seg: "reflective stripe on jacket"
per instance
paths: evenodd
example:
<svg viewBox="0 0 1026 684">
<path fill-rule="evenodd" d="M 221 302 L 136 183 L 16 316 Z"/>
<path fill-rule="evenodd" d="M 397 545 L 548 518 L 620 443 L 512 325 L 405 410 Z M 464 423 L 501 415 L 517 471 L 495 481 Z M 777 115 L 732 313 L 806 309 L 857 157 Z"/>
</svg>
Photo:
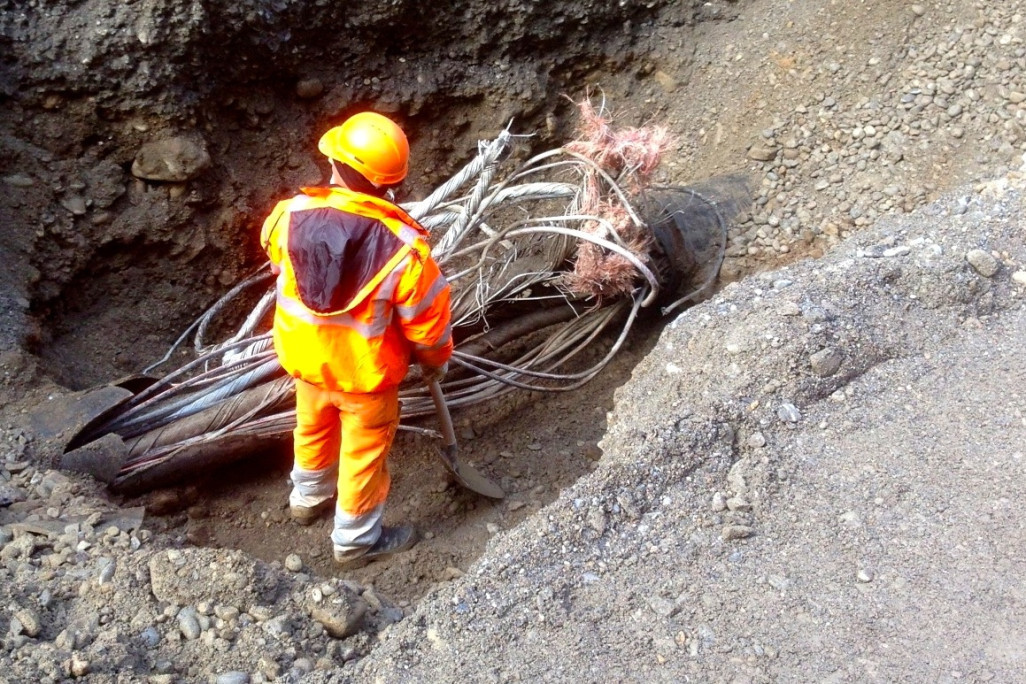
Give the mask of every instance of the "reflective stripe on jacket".
<svg viewBox="0 0 1026 684">
<path fill-rule="evenodd" d="M 279 203 L 264 222 L 260 240 L 271 261 L 280 269 L 277 279 L 277 302 L 273 330 L 274 345 L 282 366 L 293 376 L 327 390 L 349 392 L 373 392 L 398 385 L 406 374 L 412 355 L 419 362 L 438 367 L 447 361 L 453 349 L 450 324 L 450 287 L 431 256 L 424 230 L 401 209 L 384 200 L 338 187 L 304 188 L 298 196 Z"/>
</svg>

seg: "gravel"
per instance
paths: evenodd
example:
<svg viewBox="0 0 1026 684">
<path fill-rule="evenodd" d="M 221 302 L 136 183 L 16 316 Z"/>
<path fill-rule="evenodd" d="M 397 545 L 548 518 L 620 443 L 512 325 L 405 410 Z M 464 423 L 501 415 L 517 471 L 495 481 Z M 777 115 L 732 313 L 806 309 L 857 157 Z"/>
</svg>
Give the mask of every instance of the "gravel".
<svg viewBox="0 0 1026 684">
<path fill-rule="evenodd" d="M 1026 181 L 1016 172 L 971 195 L 967 212 L 957 212 L 959 196 L 944 198 L 921 211 L 861 233 L 823 258 L 785 268 L 789 288 L 771 287 L 781 274 L 766 274 L 732 285 L 671 323 L 619 395 L 599 466 L 527 522 L 494 539 L 483 557 L 450 587 L 430 595 L 354 671 L 353 680 L 425 680 L 442 671 L 444 680 L 857 681 L 873 678 L 936 682 L 972 676 L 1014 682 L 1021 670 L 1017 656 L 990 650 L 993 643 L 1012 643 L 1026 632 L 1026 607 L 1014 589 L 1024 557 L 1023 514 L 1015 504 L 1026 496 L 1026 482 L 1020 476 L 1026 427 L 1023 408 L 1026 294 L 1005 269 L 987 279 L 964 260 L 970 244 L 979 242 L 1012 266 L 1026 262 L 1023 232 Z M 846 356 L 843 369 L 824 378 L 805 361 L 828 340 Z M 730 373 L 724 338 L 758 351 L 743 373 Z M 610 512 L 597 538 L 581 534 L 595 508 Z M 891 242 L 908 246 L 908 254 L 868 257 L 870 247 Z M 796 317 L 779 315 L 783 299 L 793 299 L 806 313 Z M 797 424 L 779 420 L 782 404 L 802 412 Z M 681 371 L 666 372 L 671 358 Z"/>
</svg>

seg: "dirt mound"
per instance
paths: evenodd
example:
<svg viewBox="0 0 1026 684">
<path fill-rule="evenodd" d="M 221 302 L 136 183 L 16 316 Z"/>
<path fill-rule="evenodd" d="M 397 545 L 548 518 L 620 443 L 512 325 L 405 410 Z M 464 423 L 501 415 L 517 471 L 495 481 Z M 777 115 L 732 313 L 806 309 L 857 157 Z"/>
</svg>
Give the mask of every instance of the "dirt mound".
<svg viewBox="0 0 1026 684">
<path fill-rule="evenodd" d="M 495 539 L 463 578 L 427 597 L 354 672 L 354 679 L 423 679 L 444 671 L 446 681 L 487 678 L 503 680 L 741 681 L 971 678 L 1014 682 L 1022 668 L 1018 647 L 1026 627 L 1011 568 L 1022 561 L 1022 515 L 1011 510 L 1025 492 L 1019 472 L 1026 429 L 1021 400 L 1026 250 L 1021 235 L 1024 182 L 994 194 L 950 197 L 904 219 L 886 221 L 823 258 L 745 280 L 675 319 L 618 394 L 600 465 L 523 524 Z"/>
</svg>

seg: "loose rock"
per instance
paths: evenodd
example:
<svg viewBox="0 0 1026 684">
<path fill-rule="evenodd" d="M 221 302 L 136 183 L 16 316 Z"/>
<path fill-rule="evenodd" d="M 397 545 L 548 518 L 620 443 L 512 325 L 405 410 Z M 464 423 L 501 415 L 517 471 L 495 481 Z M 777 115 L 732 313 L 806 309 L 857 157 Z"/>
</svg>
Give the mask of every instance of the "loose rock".
<svg viewBox="0 0 1026 684">
<path fill-rule="evenodd" d="M 169 182 L 185 182 L 197 176 L 210 165 L 211 159 L 204 144 L 191 137 L 181 136 L 148 143 L 139 150 L 132 165 L 131 171 L 134 176 L 142 179 Z"/>
<path fill-rule="evenodd" d="M 744 539 L 753 536 L 754 530 L 750 526 L 740 525 L 727 525 L 722 528 L 721 534 L 722 538 L 726 541 Z"/>
<path fill-rule="evenodd" d="M 966 259 L 976 272 L 985 277 L 990 278 L 997 274 L 1000 268 L 999 262 L 988 252 L 978 249 L 970 250 L 966 255 Z"/>
</svg>

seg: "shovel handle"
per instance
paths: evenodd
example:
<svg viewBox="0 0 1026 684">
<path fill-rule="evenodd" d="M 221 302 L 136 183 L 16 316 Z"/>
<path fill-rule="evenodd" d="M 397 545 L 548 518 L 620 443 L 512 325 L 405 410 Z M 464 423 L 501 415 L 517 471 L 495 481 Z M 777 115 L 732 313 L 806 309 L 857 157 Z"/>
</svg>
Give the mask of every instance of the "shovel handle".
<svg viewBox="0 0 1026 684">
<path fill-rule="evenodd" d="M 452 446 L 456 444 L 456 438 L 452 421 L 441 387 L 437 380 L 433 380 L 427 384 L 438 415 L 441 430 L 446 446 Z"/>
</svg>

